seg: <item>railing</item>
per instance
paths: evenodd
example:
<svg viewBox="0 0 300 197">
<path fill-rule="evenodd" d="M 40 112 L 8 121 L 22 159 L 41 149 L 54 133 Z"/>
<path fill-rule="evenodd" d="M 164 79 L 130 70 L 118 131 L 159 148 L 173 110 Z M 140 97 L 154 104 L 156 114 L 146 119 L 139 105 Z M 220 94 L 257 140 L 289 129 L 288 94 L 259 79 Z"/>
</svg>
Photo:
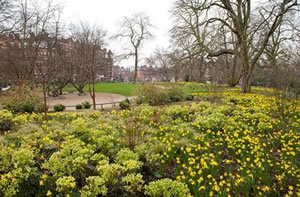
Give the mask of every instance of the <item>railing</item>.
<svg viewBox="0 0 300 197">
<path fill-rule="evenodd" d="M 108 102 L 102 103 L 96 103 L 96 106 L 101 106 L 101 109 L 104 109 L 104 106 L 107 105 L 113 105 L 111 106 L 116 107 L 116 104 L 120 104 L 123 100 L 121 101 Z M 76 108 L 76 105 L 67 105 L 64 107 L 69 108 Z M 132 98 L 127 98 L 131 101 L 134 99 Z"/>
</svg>

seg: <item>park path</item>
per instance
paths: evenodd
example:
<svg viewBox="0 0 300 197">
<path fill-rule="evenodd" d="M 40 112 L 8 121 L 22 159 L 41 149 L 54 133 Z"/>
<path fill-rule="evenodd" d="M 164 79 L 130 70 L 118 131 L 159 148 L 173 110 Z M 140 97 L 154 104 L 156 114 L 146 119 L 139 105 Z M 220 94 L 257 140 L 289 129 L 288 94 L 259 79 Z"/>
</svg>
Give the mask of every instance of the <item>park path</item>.
<svg viewBox="0 0 300 197">
<path fill-rule="evenodd" d="M 66 106 L 74 106 L 83 102 L 87 101 L 91 103 L 92 105 L 92 100 L 88 92 L 85 96 L 78 96 L 78 94 L 76 93 L 64 93 L 66 94 L 56 97 L 49 97 L 47 101 L 50 108 L 51 109 L 53 109 L 53 106 L 57 104 L 62 104 Z M 107 103 L 118 102 L 123 100 L 127 98 L 127 97 L 121 95 L 108 93 L 96 93 L 96 103 Z M 103 107 L 107 108 L 111 108 L 113 106 L 111 105 L 106 105 Z M 69 109 L 73 110 L 76 108 L 74 107 L 70 108 L 68 108 L 69 111 Z"/>
</svg>

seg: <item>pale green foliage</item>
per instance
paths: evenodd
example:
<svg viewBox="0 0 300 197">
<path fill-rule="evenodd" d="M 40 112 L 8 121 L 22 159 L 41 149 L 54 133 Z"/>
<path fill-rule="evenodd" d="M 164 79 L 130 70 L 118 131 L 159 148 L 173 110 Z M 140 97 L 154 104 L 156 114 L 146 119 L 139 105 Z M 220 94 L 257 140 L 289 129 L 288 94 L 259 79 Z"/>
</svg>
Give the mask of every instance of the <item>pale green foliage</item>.
<svg viewBox="0 0 300 197">
<path fill-rule="evenodd" d="M 118 164 L 104 164 L 106 165 L 101 165 L 97 167 L 97 169 L 102 178 L 104 179 L 106 183 L 111 184 L 113 185 L 118 183 L 119 182 L 118 179 L 125 170 L 125 167 L 122 166 Z"/>
<path fill-rule="evenodd" d="M 7 148 L 2 151 L 0 151 L 0 171 L 2 175 L 1 174 L 0 181 L 0 196 L 4 195 L 9 197 L 11 196 L 15 196 L 18 192 L 19 186 L 23 183 L 28 180 L 28 178 L 36 173 L 36 168 L 34 167 L 33 152 L 29 150 L 23 148 L 17 149 L 19 150 L 14 150 L 10 148 Z"/>
<path fill-rule="evenodd" d="M 105 180 L 106 185 L 111 186 L 113 186 L 119 184 L 120 181 L 123 176 L 126 176 L 126 174 L 133 173 L 137 172 L 141 167 L 143 163 L 139 161 L 131 160 L 127 160 L 129 161 L 125 161 L 123 165 L 114 163 L 110 164 L 99 165 L 97 168 L 97 170 L 102 178 Z"/>
<path fill-rule="evenodd" d="M 0 113 L 0 132 L 3 131 L 5 131 L 10 130 L 13 124 L 13 116 L 11 112 L 7 110 L 1 110 Z"/>
<path fill-rule="evenodd" d="M 107 190 L 108 190 L 106 186 L 105 185 L 105 181 L 102 177 L 96 176 L 91 176 L 86 179 L 87 185 L 84 186 L 80 192 L 80 193 L 82 197 L 92 197 L 100 195 L 100 194 L 104 196 L 107 194 Z"/>
<path fill-rule="evenodd" d="M 144 181 L 143 180 L 143 176 L 140 174 L 128 174 L 128 175 L 122 178 L 122 182 L 126 185 L 124 186 L 126 191 L 127 192 L 133 195 L 137 193 L 137 192 L 141 192 L 143 188 Z"/>
<path fill-rule="evenodd" d="M 26 124 L 28 121 L 28 116 L 30 115 L 26 114 L 21 114 L 17 116 L 13 119 L 14 124 L 20 126 Z"/>
<path fill-rule="evenodd" d="M 171 108 L 166 109 L 166 115 L 171 116 L 171 118 L 175 120 L 175 119 L 180 118 L 184 120 L 188 120 L 188 119 L 190 112 L 188 107 L 184 107 L 179 105 L 176 105 Z"/>
<path fill-rule="evenodd" d="M 217 112 L 206 116 L 201 116 L 203 115 L 198 116 L 196 120 L 195 119 L 195 124 L 196 124 L 198 128 L 204 131 L 208 130 L 209 129 L 214 130 L 218 130 L 222 128 L 225 125 L 227 118 L 224 114 L 220 113 Z"/>
<path fill-rule="evenodd" d="M 128 160 L 127 162 L 126 160 L 123 164 L 123 165 L 125 168 L 126 172 L 135 172 L 137 171 L 142 167 L 143 163 L 139 161 L 133 160 Z"/>
<path fill-rule="evenodd" d="M 75 178 L 71 176 L 64 176 L 62 177 L 57 179 L 56 184 L 57 188 L 56 186 L 57 191 L 63 193 L 67 193 L 65 194 L 71 193 L 71 192 L 76 186 Z"/>
<path fill-rule="evenodd" d="M 101 154 L 94 154 L 90 159 L 90 160 L 98 162 L 99 165 L 104 165 L 109 163 L 109 158 L 104 155 L 100 153 Z"/>
<path fill-rule="evenodd" d="M 123 164 L 124 162 L 129 160 L 133 160 L 137 161 L 139 159 L 138 154 L 133 152 L 128 149 L 121 149 L 117 154 L 116 158 L 116 162 L 119 164 Z"/>
<path fill-rule="evenodd" d="M 187 186 L 183 183 L 177 181 L 173 181 L 169 179 L 163 179 L 156 181 L 152 182 L 148 185 L 145 186 L 145 194 L 150 196 L 153 197 L 188 197 L 190 194 L 190 192 Z"/>
<path fill-rule="evenodd" d="M 12 120 L 13 116 L 11 112 L 7 110 L 1 110 L 0 113 L 0 121 L 2 122 L 3 121 Z"/>
<path fill-rule="evenodd" d="M 63 143 L 63 147 L 59 152 L 53 153 L 48 162 L 44 163 L 43 167 L 51 171 L 55 177 L 58 177 L 66 175 L 70 175 L 75 172 L 83 170 L 84 166 L 86 166 L 90 157 L 92 156 L 93 152 L 93 150 L 86 148 L 85 143 L 82 142 L 77 140 L 73 140 L 72 142 L 66 142 L 64 145 Z"/>
<path fill-rule="evenodd" d="M 159 145 L 158 143 L 156 144 L 155 145 L 149 142 L 140 145 L 135 148 L 135 150 L 139 155 L 141 157 L 145 159 L 147 164 L 154 167 L 156 164 L 157 166 L 159 159 L 160 161 L 161 155 L 160 157 L 160 152 L 162 152 L 164 148 L 164 144 L 160 143 Z"/>
</svg>

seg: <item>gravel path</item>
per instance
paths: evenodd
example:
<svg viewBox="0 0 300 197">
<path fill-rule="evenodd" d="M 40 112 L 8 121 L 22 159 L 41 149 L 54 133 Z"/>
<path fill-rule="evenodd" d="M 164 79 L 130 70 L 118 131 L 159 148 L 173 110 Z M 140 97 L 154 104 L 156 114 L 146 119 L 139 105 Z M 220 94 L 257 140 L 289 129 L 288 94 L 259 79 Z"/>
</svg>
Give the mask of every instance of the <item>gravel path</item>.
<svg viewBox="0 0 300 197">
<path fill-rule="evenodd" d="M 90 102 L 92 105 L 92 100 L 88 92 L 85 96 L 78 96 L 78 94 L 76 93 L 66 93 L 66 94 L 56 97 L 49 97 L 47 101 L 49 106 L 51 110 L 55 104 L 62 104 L 66 106 L 74 106 L 83 102 L 86 101 Z M 107 103 L 121 101 L 125 99 L 126 99 L 126 97 L 121 95 L 108 93 L 96 93 L 96 103 Z M 110 108 L 113 106 L 111 105 L 104 105 L 104 108 Z M 75 107 L 73 108 L 67 108 L 68 110 L 71 109 L 75 109 Z M 100 106 L 98 106 L 96 107 L 100 109 Z"/>
</svg>

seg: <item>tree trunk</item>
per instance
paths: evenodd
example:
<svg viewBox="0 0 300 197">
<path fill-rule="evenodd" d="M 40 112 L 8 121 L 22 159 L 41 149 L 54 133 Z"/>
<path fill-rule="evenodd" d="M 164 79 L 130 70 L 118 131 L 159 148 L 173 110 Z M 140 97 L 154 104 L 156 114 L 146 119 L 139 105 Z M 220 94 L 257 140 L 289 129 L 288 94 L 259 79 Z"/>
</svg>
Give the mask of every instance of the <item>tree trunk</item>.
<svg viewBox="0 0 300 197">
<path fill-rule="evenodd" d="M 45 120 L 48 121 L 47 110 L 47 93 L 46 82 L 44 78 L 43 83 L 43 93 L 44 107 L 44 112 Z"/>
<path fill-rule="evenodd" d="M 136 83 L 137 78 L 138 66 L 138 50 L 139 49 L 135 48 L 135 67 L 134 76 L 133 83 Z"/>
<path fill-rule="evenodd" d="M 93 105 L 93 109 L 96 110 L 96 106 L 95 93 L 95 82 L 96 81 L 92 80 L 92 84 L 89 83 L 89 89 L 90 95 L 92 99 Z"/>
<path fill-rule="evenodd" d="M 93 109 L 96 110 L 96 104 L 95 95 L 95 91 L 94 84 L 92 84 L 92 87 L 93 91 L 92 89 L 93 94 L 92 92 L 93 96 L 92 98 L 93 100 Z"/>
<path fill-rule="evenodd" d="M 83 91 L 84 87 L 85 86 L 79 85 L 78 86 L 74 83 L 72 83 L 73 87 L 78 91 L 79 95 L 84 95 L 84 89 Z"/>
<path fill-rule="evenodd" d="M 251 75 L 249 71 L 245 71 L 243 72 L 242 81 L 242 92 L 245 93 L 250 93 L 251 91 L 251 82 L 250 78 L 251 79 L 250 77 Z"/>
<path fill-rule="evenodd" d="M 241 44 L 241 49 L 239 57 L 240 61 L 240 62 L 242 65 L 242 92 L 245 93 L 250 93 L 251 89 L 251 78 L 252 72 L 254 67 L 250 64 L 249 60 L 248 53 L 247 43 L 245 42 L 246 38 L 242 38 L 240 42 Z"/>
<path fill-rule="evenodd" d="M 230 76 L 228 81 L 228 85 L 231 87 L 235 87 L 239 83 L 241 76 L 238 72 L 237 69 L 237 56 L 235 55 L 232 64 L 231 62 L 232 66 L 230 72 Z"/>
</svg>

